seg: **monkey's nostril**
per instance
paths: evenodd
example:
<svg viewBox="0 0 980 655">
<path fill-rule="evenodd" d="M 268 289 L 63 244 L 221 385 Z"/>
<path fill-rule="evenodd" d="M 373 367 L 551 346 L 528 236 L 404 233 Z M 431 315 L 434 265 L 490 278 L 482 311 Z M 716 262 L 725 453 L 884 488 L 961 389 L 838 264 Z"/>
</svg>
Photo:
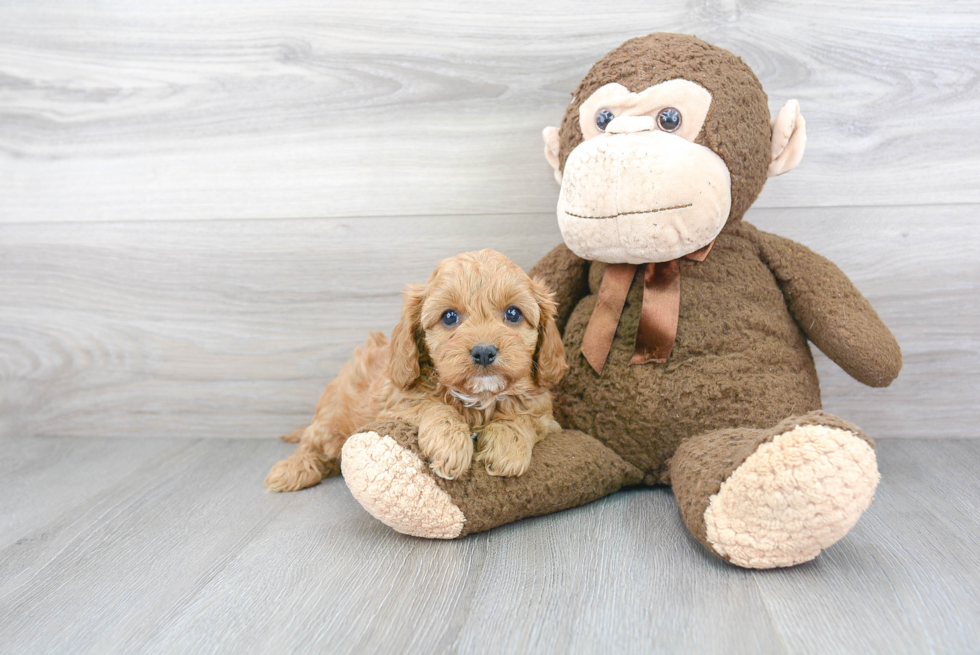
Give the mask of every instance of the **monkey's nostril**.
<svg viewBox="0 0 980 655">
<path fill-rule="evenodd" d="M 493 363 L 497 355 L 497 350 L 495 346 L 488 344 L 478 344 L 471 349 L 471 356 L 475 364 L 485 367 Z"/>
</svg>

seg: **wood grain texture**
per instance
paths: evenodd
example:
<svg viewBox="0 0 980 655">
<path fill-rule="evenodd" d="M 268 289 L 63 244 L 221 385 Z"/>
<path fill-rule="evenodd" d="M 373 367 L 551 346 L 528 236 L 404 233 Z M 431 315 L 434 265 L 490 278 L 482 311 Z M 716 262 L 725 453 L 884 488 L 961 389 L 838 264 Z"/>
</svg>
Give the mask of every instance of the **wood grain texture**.
<svg viewBox="0 0 980 655">
<path fill-rule="evenodd" d="M 63 513 L 88 502 L 91 497 L 117 485 L 134 471 L 159 459 L 168 457 L 191 443 L 168 440 L 152 440 L 151 445 L 143 446 L 133 440 L 99 439 L 93 440 L 46 438 L 13 441 L 4 436 L 0 441 L 0 535 L 25 534 L 38 525 L 43 525 Z"/>
<path fill-rule="evenodd" d="M 758 207 L 980 203 L 980 162 L 973 151 L 980 140 L 980 15 L 973 0 L 940 3 L 822 0 L 810 3 L 728 0 L 663 4 L 629 0 L 600 10 L 593 2 L 460 4 L 448 1 L 325 3 L 308 0 L 268 0 L 74 3 L 43 0 L 0 6 L 0 222 L 351 217 L 546 213 L 552 211 L 558 191 L 542 158 L 541 128 L 559 121 L 571 91 L 592 62 L 627 38 L 655 31 L 689 32 L 736 52 L 755 69 L 767 89 L 773 111 L 793 96 L 801 101 L 811 136 L 801 169 L 767 185 Z"/>
<path fill-rule="evenodd" d="M 873 505 L 848 536 L 813 562 L 786 570 L 740 570 L 710 556 L 686 533 L 669 490 L 628 490 L 581 508 L 526 521 L 453 542 L 426 541 L 397 535 L 362 511 L 338 477 L 296 494 L 273 495 L 262 492 L 261 480 L 267 466 L 291 447 L 285 443 L 235 440 L 43 440 L 13 437 L 4 440 L 3 455 L 33 465 L 4 469 L 3 488 L 34 485 L 40 476 L 50 483 L 33 487 L 37 494 L 54 498 L 74 489 L 78 498 L 57 514 L 38 514 L 32 525 L 0 526 L 0 641 L 6 654 L 279 652 L 624 653 L 714 652 L 737 653 L 969 653 L 980 639 L 980 524 L 974 508 L 980 501 L 980 440 L 890 440 L 877 446 L 883 479 Z M 111 466 L 116 456 L 105 445 L 126 449 L 138 463 L 104 487 L 95 472 Z M 74 478 L 67 458 L 36 459 L 38 442 L 55 450 L 74 449 L 88 478 Z"/>
<path fill-rule="evenodd" d="M 0 226 L 0 434 L 70 434 L 78 436 L 238 436 L 267 438 L 308 420 L 321 390 L 372 329 L 389 332 L 398 319 L 404 285 L 425 280 L 437 262 L 458 250 L 497 247 L 526 267 L 561 239 L 554 221 L 522 217 L 392 219 L 178 222 Z"/>
<path fill-rule="evenodd" d="M 353 219 L 8 225 L 0 228 L 0 435 L 271 437 L 307 422 L 323 387 L 371 330 L 389 331 L 397 321 L 403 285 L 423 280 L 446 253 L 493 246 L 527 268 L 561 240 L 552 214 L 527 216 L 447 217 Z M 796 239 L 836 262 L 868 296 L 903 347 L 906 368 L 892 387 L 880 391 L 863 387 L 817 353 L 827 409 L 855 421 L 874 437 L 975 436 L 980 417 L 980 308 L 974 300 L 980 290 L 980 227 L 974 219 L 977 206 L 753 210 L 747 219 L 766 229 Z"/>
</svg>

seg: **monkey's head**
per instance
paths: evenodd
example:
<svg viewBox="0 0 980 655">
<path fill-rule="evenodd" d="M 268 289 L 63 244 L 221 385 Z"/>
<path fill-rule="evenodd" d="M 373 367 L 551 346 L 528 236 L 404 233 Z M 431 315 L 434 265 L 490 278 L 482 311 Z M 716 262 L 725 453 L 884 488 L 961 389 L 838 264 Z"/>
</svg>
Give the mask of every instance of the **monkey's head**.
<svg viewBox="0 0 980 655">
<path fill-rule="evenodd" d="M 578 86 L 560 127 L 544 129 L 545 153 L 561 186 L 557 215 L 565 242 L 578 256 L 603 262 L 637 264 L 672 260 L 708 245 L 729 222 L 739 221 L 759 194 L 767 177 L 787 172 L 800 162 L 806 141 L 805 124 L 796 101 L 789 101 L 771 121 L 766 95 L 754 73 L 736 55 L 691 36 L 660 33 L 628 41 L 596 63 Z"/>
</svg>

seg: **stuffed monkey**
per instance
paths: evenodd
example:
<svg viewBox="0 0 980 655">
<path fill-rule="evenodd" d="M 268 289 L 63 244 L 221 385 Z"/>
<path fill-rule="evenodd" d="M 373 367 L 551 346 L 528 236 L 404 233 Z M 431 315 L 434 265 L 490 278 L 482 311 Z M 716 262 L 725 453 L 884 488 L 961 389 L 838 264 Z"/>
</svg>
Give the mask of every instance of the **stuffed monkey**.
<svg viewBox="0 0 980 655">
<path fill-rule="evenodd" d="M 628 41 L 596 63 L 579 85 L 559 128 L 545 128 L 545 154 L 561 186 L 557 214 L 564 241 L 530 271 L 555 291 L 570 371 L 555 389 L 555 415 L 565 430 L 535 446 L 530 470 L 521 477 L 494 477 L 477 465 L 455 481 L 434 477 L 418 450 L 416 429 L 392 422 L 371 424 L 349 439 L 342 452 L 342 471 L 354 496 L 373 515 L 400 532 L 429 538 L 455 538 L 517 520 L 587 503 L 629 485 L 670 485 L 687 528 L 711 553 L 741 567 L 758 568 L 789 566 L 810 560 L 845 535 L 869 505 L 879 478 L 873 443 L 856 425 L 821 411 L 819 384 L 808 342 L 812 342 L 860 383 L 888 386 L 901 369 L 900 347 L 868 302 L 835 265 L 801 245 L 757 229 L 741 220 L 769 177 L 792 170 L 802 158 L 806 135 L 798 103 L 790 101 L 771 119 L 763 86 L 736 55 L 687 35 L 655 34 Z"/>
</svg>

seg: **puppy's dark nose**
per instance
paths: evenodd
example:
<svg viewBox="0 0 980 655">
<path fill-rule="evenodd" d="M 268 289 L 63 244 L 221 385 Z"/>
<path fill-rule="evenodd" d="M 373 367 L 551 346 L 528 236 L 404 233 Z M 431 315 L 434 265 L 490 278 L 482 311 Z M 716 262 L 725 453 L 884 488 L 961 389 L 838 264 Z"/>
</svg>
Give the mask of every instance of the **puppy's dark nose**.
<svg viewBox="0 0 980 655">
<path fill-rule="evenodd" d="M 471 349 L 471 356 L 475 364 L 485 367 L 493 363 L 497 355 L 497 350 L 495 346 L 488 344 L 478 344 Z"/>
</svg>

